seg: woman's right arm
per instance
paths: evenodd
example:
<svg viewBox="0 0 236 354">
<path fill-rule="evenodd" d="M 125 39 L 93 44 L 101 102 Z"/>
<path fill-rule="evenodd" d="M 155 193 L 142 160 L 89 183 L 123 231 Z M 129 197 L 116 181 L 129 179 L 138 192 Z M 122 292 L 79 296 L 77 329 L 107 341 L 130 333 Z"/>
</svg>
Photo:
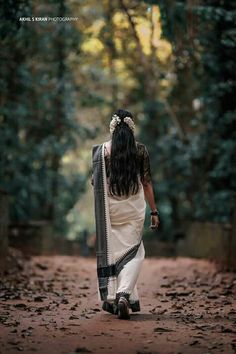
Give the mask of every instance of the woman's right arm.
<svg viewBox="0 0 236 354">
<path fill-rule="evenodd" d="M 147 149 L 145 145 L 143 152 L 143 156 L 141 170 L 141 174 L 142 178 L 141 179 L 143 186 L 145 197 L 147 201 L 152 212 L 153 212 L 157 211 L 153 189 L 151 172 L 149 154 Z M 157 228 L 159 225 L 160 221 L 158 215 L 151 215 L 151 228 Z"/>
<path fill-rule="evenodd" d="M 150 207 L 151 211 L 155 212 L 156 211 L 157 211 L 154 194 L 153 189 L 152 182 L 147 182 L 149 183 L 144 183 L 143 185 L 145 197 Z M 160 221 L 158 215 L 151 215 L 151 223 L 150 227 L 153 228 L 158 228 Z"/>
<path fill-rule="evenodd" d="M 150 207 L 151 211 L 155 211 L 157 210 L 155 200 L 153 189 L 152 182 L 147 182 L 149 183 L 143 183 L 143 186 L 146 200 L 147 200 Z"/>
</svg>

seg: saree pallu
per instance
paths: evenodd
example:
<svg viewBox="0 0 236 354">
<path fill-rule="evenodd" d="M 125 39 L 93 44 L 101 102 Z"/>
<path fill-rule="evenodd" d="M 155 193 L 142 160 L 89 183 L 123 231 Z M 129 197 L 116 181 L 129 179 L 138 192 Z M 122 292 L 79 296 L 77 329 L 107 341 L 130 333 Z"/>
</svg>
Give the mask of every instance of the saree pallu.
<svg viewBox="0 0 236 354">
<path fill-rule="evenodd" d="M 140 305 L 137 287 L 137 280 L 145 254 L 144 246 L 142 240 L 143 226 L 145 217 L 146 203 L 142 184 L 139 182 L 140 187 L 138 193 L 134 195 L 121 197 L 114 197 L 110 195 L 107 181 L 105 159 L 104 144 L 99 145 L 94 145 L 92 154 L 93 166 L 94 204 L 95 209 L 96 231 L 97 282 L 98 290 L 98 299 L 102 301 L 107 301 L 111 302 L 116 300 L 118 295 L 123 295 L 127 297 L 132 311 L 140 311 Z"/>
</svg>

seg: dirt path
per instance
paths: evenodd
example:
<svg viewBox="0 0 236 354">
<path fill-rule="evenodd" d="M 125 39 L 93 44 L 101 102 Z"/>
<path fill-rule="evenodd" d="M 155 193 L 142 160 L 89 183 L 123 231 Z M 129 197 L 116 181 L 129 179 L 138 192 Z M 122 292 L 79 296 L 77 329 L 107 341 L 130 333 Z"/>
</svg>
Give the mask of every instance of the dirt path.
<svg viewBox="0 0 236 354">
<path fill-rule="evenodd" d="M 208 354 L 223 353 L 230 354 L 236 352 L 236 274 L 217 271 L 213 264 L 206 261 L 178 258 L 179 259 L 145 259 L 139 281 L 139 290 L 141 305 L 141 313 L 131 314 L 131 320 L 120 320 L 115 316 L 102 311 L 97 297 L 96 278 L 96 260 L 69 256 L 37 256 L 28 261 L 26 266 L 20 265 L 21 270 L 16 276 L 14 272 L 4 277 L 0 283 L 0 354 L 8 354 L 21 352 L 26 353 L 58 354 L 89 353 L 137 354 L 194 353 Z"/>
</svg>

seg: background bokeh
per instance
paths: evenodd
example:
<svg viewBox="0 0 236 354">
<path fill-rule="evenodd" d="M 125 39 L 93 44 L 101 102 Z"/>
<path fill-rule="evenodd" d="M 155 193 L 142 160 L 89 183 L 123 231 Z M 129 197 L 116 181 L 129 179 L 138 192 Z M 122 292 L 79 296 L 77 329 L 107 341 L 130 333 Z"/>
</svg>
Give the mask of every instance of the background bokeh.
<svg viewBox="0 0 236 354">
<path fill-rule="evenodd" d="M 149 151 L 156 199 L 161 215 L 161 226 L 157 236 L 162 240 L 174 240 L 182 234 L 186 222 L 198 221 L 228 224 L 232 223 L 235 201 L 235 122 L 236 46 L 235 5 L 230 1 L 188 0 L 184 1 L 92 0 L 52 0 L 48 1 L 28 0 L 17 1 L 5 0 L 1 10 L 1 58 L 0 67 L 1 77 L 0 144 L 1 155 L 0 176 L 0 188 L 8 193 L 10 202 L 10 222 L 15 224 L 46 220 L 52 222 L 55 233 L 60 237 L 72 239 L 83 238 L 85 229 L 91 235 L 95 230 L 93 204 L 93 192 L 90 182 L 92 145 L 109 139 L 109 121 L 115 109 L 123 108 L 132 112 L 135 120 L 137 140 L 145 143 Z M 20 21 L 20 17 L 78 17 L 77 21 Z M 149 231 L 147 218 L 144 237 L 156 237 L 155 233 Z"/>
</svg>

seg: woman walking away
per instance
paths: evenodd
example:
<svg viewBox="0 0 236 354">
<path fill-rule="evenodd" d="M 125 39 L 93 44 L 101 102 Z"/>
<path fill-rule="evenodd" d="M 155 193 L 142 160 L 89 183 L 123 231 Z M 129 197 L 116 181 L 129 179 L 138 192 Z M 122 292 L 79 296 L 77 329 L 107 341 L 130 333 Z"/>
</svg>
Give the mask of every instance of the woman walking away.
<svg viewBox="0 0 236 354">
<path fill-rule="evenodd" d="M 116 315 L 121 319 L 130 319 L 129 309 L 133 312 L 140 311 L 139 297 L 136 283 L 145 254 L 142 238 L 143 226 L 145 217 L 146 203 L 145 198 L 148 202 L 151 210 L 151 228 L 158 228 L 159 219 L 154 197 L 152 185 L 149 156 L 146 146 L 136 141 L 134 135 L 135 125 L 130 112 L 119 109 L 112 117 L 110 124 L 111 140 L 99 145 L 94 145 L 92 154 L 93 162 L 93 170 L 92 183 L 94 188 L 96 230 L 96 254 L 97 258 L 98 294 L 99 300 L 103 302 L 102 309 Z"/>
</svg>

